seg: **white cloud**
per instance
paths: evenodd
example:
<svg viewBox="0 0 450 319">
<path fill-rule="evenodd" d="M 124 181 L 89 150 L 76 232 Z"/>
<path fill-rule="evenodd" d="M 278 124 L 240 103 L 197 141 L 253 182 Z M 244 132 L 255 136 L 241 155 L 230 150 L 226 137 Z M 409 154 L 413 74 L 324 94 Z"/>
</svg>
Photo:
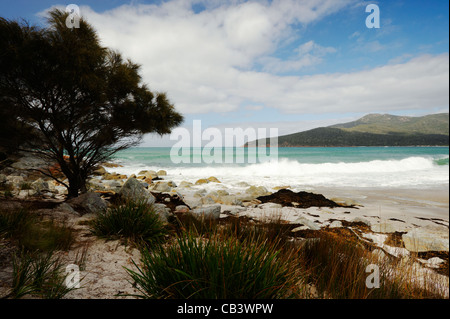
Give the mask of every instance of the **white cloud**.
<svg viewBox="0 0 450 319">
<path fill-rule="evenodd" d="M 279 45 L 293 37 L 293 24 L 305 25 L 317 21 L 346 7 L 352 0 L 311 0 L 299 1 L 293 0 L 253 1 L 227 1 L 172 0 L 156 5 L 124 5 L 100 14 L 85 6 L 81 6 L 81 12 L 97 30 L 104 45 L 116 49 L 142 66 L 143 79 L 154 91 L 166 91 L 178 110 L 185 114 L 216 112 L 230 112 L 249 104 L 274 108 L 286 113 L 371 112 L 444 107 L 448 106 L 449 68 L 448 54 L 436 56 L 426 55 L 398 63 L 359 72 L 305 76 L 283 76 L 276 73 L 316 65 L 336 49 L 311 41 L 300 46 L 288 60 L 273 57 Z M 191 8 L 194 3 L 203 3 L 206 9 L 197 13 Z M 266 66 L 261 71 L 254 71 L 255 63 L 262 63 Z M 372 50 L 380 49 L 380 43 L 373 43 Z M 354 33 L 351 37 L 359 38 L 359 34 Z"/>
<path fill-rule="evenodd" d="M 283 73 L 288 72 L 297 71 L 304 68 L 313 66 L 319 64 L 323 61 L 323 57 L 327 54 L 336 52 L 336 49 L 331 47 L 324 47 L 317 44 L 311 40 L 301 45 L 293 51 L 297 54 L 295 56 L 287 59 L 283 59 L 272 57 L 264 57 L 259 60 L 264 66 L 263 71 L 271 73 Z"/>
</svg>

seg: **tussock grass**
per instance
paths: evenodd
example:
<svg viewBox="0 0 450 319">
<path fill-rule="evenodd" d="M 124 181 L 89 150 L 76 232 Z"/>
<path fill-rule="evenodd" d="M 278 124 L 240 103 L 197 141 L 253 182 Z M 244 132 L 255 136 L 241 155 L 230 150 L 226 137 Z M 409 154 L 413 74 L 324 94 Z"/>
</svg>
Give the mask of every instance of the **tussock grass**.
<svg viewBox="0 0 450 319">
<path fill-rule="evenodd" d="M 325 232 L 319 232 L 316 238 L 307 240 L 302 246 L 297 257 L 300 265 L 308 274 L 307 281 L 315 287 L 315 298 L 349 299 L 404 299 L 445 298 L 444 290 L 440 286 L 431 284 L 434 280 L 431 274 L 421 278 L 426 282 L 421 286 L 417 284 L 417 268 L 411 266 L 414 262 L 391 257 L 380 258 L 362 245 L 358 245 L 354 240 L 350 240 Z M 377 269 L 379 276 L 378 287 L 371 287 L 367 285 L 368 277 L 373 273 L 373 269 L 367 267 L 373 264 Z"/>
<path fill-rule="evenodd" d="M 43 221 L 26 209 L 21 209 L 17 211 L 0 212 L 0 236 L 11 239 L 22 249 L 29 251 L 40 251 L 69 250 L 74 241 L 74 237 L 72 229 L 65 226 L 57 224 L 54 220 Z"/>
<path fill-rule="evenodd" d="M 248 299 L 261 298 L 265 299 L 293 297 L 297 292 L 299 285 L 295 263 L 283 258 L 275 247 L 268 242 L 259 240 L 251 241 L 241 241 L 232 237 L 224 239 L 216 235 L 206 238 L 197 237 L 194 233 L 188 233 L 177 238 L 175 242 L 167 247 L 151 252 L 145 249 L 142 253 L 141 267 L 135 263 L 138 271 L 127 270 L 141 294 L 137 297 L 148 298 L 202 299 L 232 299 L 239 298 Z"/>
<path fill-rule="evenodd" d="M 99 237 L 111 239 L 122 239 L 138 245 L 144 245 L 148 247 L 162 244 L 165 240 L 168 230 L 165 224 L 157 214 L 152 206 L 142 201 L 127 201 L 109 209 L 105 212 L 98 214 L 91 224 L 91 230 L 93 234 Z"/>
<path fill-rule="evenodd" d="M 42 253 L 21 251 L 19 255 L 14 255 L 13 262 L 13 280 L 11 292 L 7 297 L 14 298 L 21 298 L 25 296 L 29 296 L 47 299 L 59 299 L 63 297 L 68 293 L 77 288 L 69 287 L 65 284 L 66 277 L 63 266 L 59 259 L 54 257 L 53 251 Z"/>
</svg>

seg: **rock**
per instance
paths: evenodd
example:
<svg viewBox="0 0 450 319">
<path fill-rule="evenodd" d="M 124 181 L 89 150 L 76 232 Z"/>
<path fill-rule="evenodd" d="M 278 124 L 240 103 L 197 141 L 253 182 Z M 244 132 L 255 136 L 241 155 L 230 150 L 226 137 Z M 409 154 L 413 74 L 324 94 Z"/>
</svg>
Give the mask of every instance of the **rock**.
<svg viewBox="0 0 450 319">
<path fill-rule="evenodd" d="M 41 193 L 46 191 L 50 191 L 49 183 L 45 181 L 44 181 L 40 178 L 31 183 L 31 188 L 35 190 L 37 194 L 41 194 Z"/>
<path fill-rule="evenodd" d="M 99 168 L 94 171 L 93 170 L 93 175 L 95 175 L 99 176 L 103 175 L 107 173 L 106 169 L 104 167 L 100 166 Z"/>
<path fill-rule="evenodd" d="M 419 259 L 419 261 L 423 263 L 426 266 L 432 268 L 439 268 L 441 263 L 443 263 L 446 261 L 438 257 L 433 257 L 427 260 Z"/>
<path fill-rule="evenodd" d="M 311 229 L 307 226 L 303 225 L 304 226 L 299 226 L 291 230 L 291 232 L 295 232 L 293 233 L 304 230 L 308 230 Z"/>
<path fill-rule="evenodd" d="M 343 206 L 351 207 L 352 206 L 364 206 L 359 203 L 351 199 L 349 199 L 334 197 L 336 198 L 331 198 L 331 200 Z"/>
<path fill-rule="evenodd" d="M 6 183 L 10 185 L 15 189 L 20 189 L 22 184 L 24 183 L 24 179 L 23 176 L 10 175 L 6 177 L 7 181 Z"/>
<path fill-rule="evenodd" d="M 236 197 L 238 196 L 230 195 L 224 195 L 226 196 L 221 196 L 219 202 L 222 204 L 227 205 L 240 206 L 242 205 L 242 201 L 241 200 Z"/>
<path fill-rule="evenodd" d="M 217 190 L 218 197 L 219 196 L 228 196 L 229 194 L 229 192 L 225 190 Z"/>
<path fill-rule="evenodd" d="M 200 197 L 204 196 L 207 192 L 206 189 L 202 189 L 204 188 L 200 189 L 194 193 L 194 196 L 199 195 Z"/>
<path fill-rule="evenodd" d="M 209 182 L 221 183 L 216 177 L 212 176 L 207 179 Z"/>
<path fill-rule="evenodd" d="M 100 212 L 98 211 L 103 211 L 107 209 L 107 204 L 105 200 L 101 198 L 99 194 L 91 192 L 87 192 L 69 200 L 66 203 L 69 205 L 81 215 Z"/>
<path fill-rule="evenodd" d="M 103 179 L 106 180 L 118 180 L 127 179 L 127 176 L 123 174 L 111 173 L 107 173 L 103 175 Z"/>
<path fill-rule="evenodd" d="M 55 187 L 55 192 L 60 195 L 67 195 L 68 193 L 68 191 L 66 187 L 65 186 L 57 185 Z"/>
<path fill-rule="evenodd" d="M 263 186 L 257 186 L 259 187 L 253 186 L 249 186 L 251 187 L 247 188 L 245 192 L 250 195 L 258 197 L 258 196 L 262 196 L 270 194 L 270 192 Z"/>
<path fill-rule="evenodd" d="M 388 233 L 403 232 L 407 230 L 405 225 L 403 224 L 396 223 L 392 222 L 381 222 L 383 223 L 372 224 L 370 229 L 374 232 L 381 233 Z"/>
<path fill-rule="evenodd" d="M 20 199 L 24 199 L 28 197 L 36 195 L 36 191 L 31 189 L 26 189 L 28 190 L 20 190 L 16 196 L 16 197 Z"/>
<path fill-rule="evenodd" d="M 263 204 L 259 204 L 258 207 L 262 209 L 281 209 L 282 207 L 282 205 L 281 204 L 273 203 L 265 203 Z"/>
<path fill-rule="evenodd" d="M 6 175 L 4 174 L 0 174 L 0 184 L 2 184 L 6 182 L 7 180 Z"/>
<path fill-rule="evenodd" d="M 181 188 L 189 188 L 194 185 L 193 184 L 193 183 L 185 181 L 181 181 L 178 187 Z"/>
<path fill-rule="evenodd" d="M 301 216 L 296 220 L 293 222 L 297 224 L 302 224 L 308 227 L 309 229 L 314 230 L 320 230 L 321 228 L 319 225 L 312 221 L 306 218 Z"/>
<path fill-rule="evenodd" d="M 328 227 L 331 228 L 338 228 L 343 227 L 342 222 L 337 220 L 333 221 Z"/>
<path fill-rule="evenodd" d="M 229 212 L 230 215 L 237 215 L 242 212 L 246 211 L 246 208 L 240 207 L 234 207 L 230 209 Z"/>
<path fill-rule="evenodd" d="M 170 192 L 171 188 L 173 187 L 177 187 L 175 183 L 172 181 L 159 181 L 155 183 L 154 184 L 151 189 L 153 190 L 151 191 L 164 192 Z"/>
<path fill-rule="evenodd" d="M 59 209 L 70 213 L 76 215 L 80 215 L 79 213 L 74 210 L 72 206 L 67 203 L 63 203 L 59 205 L 58 206 Z"/>
<path fill-rule="evenodd" d="M 156 200 L 154 196 L 148 192 L 146 190 L 142 184 L 142 183 L 137 180 L 138 179 L 130 178 L 125 183 L 119 191 L 118 193 L 122 196 L 127 199 L 134 200 L 144 200 L 149 204 L 153 204 Z"/>
<path fill-rule="evenodd" d="M 419 227 L 412 230 L 407 233 L 402 235 L 402 239 L 405 245 L 406 249 L 412 252 L 440 251 L 449 251 L 449 233 L 448 228 L 444 226 L 440 227 L 436 226 L 426 226 L 422 227 Z"/>
<path fill-rule="evenodd" d="M 160 218 L 163 222 L 167 223 L 168 221 L 168 219 L 171 214 L 170 207 L 169 209 L 166 205 L 159 203 L 155 203 L 151 206 L 153 206 L 155 212 Z"/>
<path fill-rule="evenodd" d="M 160 170 L 156 173 L 158 177 L 159 176 L 166 176 L 167 174 L 168 173 L 164 170 Z"/>
<path fill-rule="evenodd" d="M 153 179 L 158 178 L 158 174 L 153 170 L 143 170 L 141 171 L 136 175 L 141 176 L 146 176 L 144 177 L 149 178 Z"/>
<path fill-rule="evenodd" d="M 189 211 L 189 207 L 188 207 L 185 205 L 179 205 L 175 207 L 175 212 L 178 213 L 188 213 Z"/>
<path fill-rule="evenodd" d="M 192 210 L 193 215 L 202 219 L 212 219 L 214 220 L 219 219 L 221 211 L 221 205 L 215 205 L 213 206 L 209 206 L 198 208 Z"/>
<path fill-rule="evenodd" d="M 200 179 L 196 181 L 195 184 L 196 185 L 206 184 L 209 183 L 209 180 L 205 179 Z"/>
<path fill-rule="evenodd" d="M 319 194 L 310 193 L 302 191 L 297 193 L 292 191 L 288 189 L 281 189 L 274 193 L 269 195 L 265 195 L 257 197 L 257 199 L 264 203 L 269 202 L 281 204 L 284 207 L 293 207 L 293 202 L 299 204 L 294 206 L 299 208 L 320 207 L 341 207 L 341 206 Z"/>
<path fill-rule="evenodd" d="M 193 209 L 196 208 L 200 207 L 202 206 L 202 202 L 200 198 L 192 197 L 185 196 L 183 199 L 186 204 Z"/>
<path fill-rule="evenodd" d="M 105 188 L 107 188 L 117 192 L 120 191 L 121 186 L 122 188 L 122 183 L 117 180 L 108 180 L 110 181 L 106 181 L 103 183 Z"/>
<path fill-rule="evenodd" d="M 237 182 L 239 183 L 235 183 L 234 186 L 241 187 L 249 187 L 250 185 L 246 182 Z"/>
</svg>

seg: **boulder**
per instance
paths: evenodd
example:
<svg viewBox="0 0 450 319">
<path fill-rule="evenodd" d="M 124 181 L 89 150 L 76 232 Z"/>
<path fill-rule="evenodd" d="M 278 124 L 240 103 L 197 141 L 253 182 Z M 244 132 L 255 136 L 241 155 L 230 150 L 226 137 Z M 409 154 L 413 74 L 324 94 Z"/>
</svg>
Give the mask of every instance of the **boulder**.
<svg viewBox="0 0 450 319">
<path fill-rule="evenodd" d="M 104 167 L 100 166 L 99 168 L 94 171 L 93 170 L 93 175 L 95 175 L 99 176 L 103 175 L 107 173 L 106 169 Z"/>
<path fill-rule="evenodd" d="M 206 184 L 209 183 L 209 180 L 205 179 L 200 179 L 196 181 L 195 184 L 196 185 Z"/>
<path fill-rule="evenodd" d="M 193 184 L 193 183 L 185 181 L 181 181 L 178 187 L 183 188 L 190 188 Z"/>
<path fill-rule="evenodd" d="M 341 221 L 336 220 L 332 222 L 329 226 L 329 228 L 339 228 L 343 227 L 343 225 Z"/>
<path fill-rule="evenodd" d="M 66 203 L 72 207 L 76 211 L 81 215 L 95 213 L 106 210 L 107 208 L 107 204 L 105 200 L 101 198 L 99 194 L 91 192 L 87 192 L 75 198 L 70 199 Z"/>
<path fill-rule="evenodd" d="M 214 205 L 212 206 L 208 206 L 194 209 L 192 212 L 193 215 L 202 219 L 212 219 L 214 220 L 219 219 L 221 211 L 221 205 Z"/>
<path fill-rule="evenodd" d="M 246 182 L 237 182 L 239 183 L 235 183 L 234 186 L 241 187 L 249 187 L 250 185 Z"/>
<path fill-rule="evenodd" d="M 220 196 L 225 196 L 230 195 L 228 191 L 224 190 L 218 190 L 216 191 L 219 197 Z"/>
<path fill-rule="evenodd" d="M 319 225 L 312 221 L 306 218 L 301 216 L 296 220 L 293 222 L 296 224 L 302 224 L 312 230 L 320 230 L 321 228 Z"/>
<path fill-rule="evenodd" d="M 256 197 L 261 196 L 268 195 L 271 193 L 263 186 L 251 186 L 245 190 L 246 193 Z"/>
<path fill-rule="evenodd" d="M 281 204 L 273 203 L 268 202 L 268 203 L 259 204 L 258 207 L 262 209 L 282 209 L 282 205 Z"/>
<path fill-rule="evenodd" d="M 168 173 L 164 170 L 160 170 L 156 173 L 158 177 L 159 176 L 166 176 L 167 174 Z"/>
<path fill-rule="evenodd" d="M 44 181 L 40 178 L 31 183 L 31 188 L 36 191 L 37 194 L 41 194 L 41 193 L 46 191 L 50 191 L 49 183 L 45 181 Z"/>
<path fill-rule="evenodd" d="M 242 200 L 233 195 L 224 195 L 226 196 L 221 196 L 219 200 L 219 203 L 226 205 L 241 206 L 242 204 Z"/>
<path fill-rule="evenodd" d="M 298 192 L 294 192 L 288 189 L 281 189 L 274 193 L 269 195 L 265 194 L 256 198 L 263 202 L 271 202 L 280 204 L 284 207 L 286 206 L 291 207 L 295 206 L 291 203 L 296 203 L 295 207 L 301 208 L 318 207 L 328 207 L 332 208 L 341 206 L 320 194 L 316 194 L 302 191 Z M 247 192 L 251 191 L 249 188 Z"/>
<path fill-rule="evenodd" d="M 192 208 L 192 209 L 197 208 L 202 206 L 202 203 L 201 198 L 188 196 L 184 196 L 183 201 L 184 199 L 184 202 Z"/>
<path fill-rule="evenodd" d="M 141 176 L 146 176 L 144 177 L 149 178 L 154 179 L 158 177 L 158 175 L 155 171 L 151 170 L 143 170 L 141 171 L 136 175 Z"/>
<path fill-rule="evenodd" d="M 175 212 L 178 213 L 188 213 L 189 211 L 189 207 L 188 207 L 185 205 L 179 205 L 175 207 Z"/>
<path fill-rule="evenodd" d="M 172 181 L 158 181 L 151 187 L 152 191 L 161 192 L 170 192 L 171 188 L 173 187 L 177 187 L 177 185 Z"/>
<path fill-rule="evenodd" d="M 440 227 L 436 226 L 426 226 L 422 227 L 419 227 L 412 230 L 407 233 L 402 235 L 402 239 L 405 245 L 406 249 L 412 252 L 440 251 L 449 251 L 449 232 L 448 228 L 444 226 Z"/>
<path fill-rule="evenodd" d="M 387 233 L 404 232 L 408 230 L 404 223 L 392 222 L 380 222 L 382 223 L 372 224 L 371 227 L 371 231 L 379 233 Z"/>
<path fill-rule="evenodd" d="M 151 206 L 153 206 L 155 212 L 163 222 L 167 223 L 168 221 L 168 219 L 171 213 L 170 208 L 168 208 L 165 204 L 159 203 L 155 203 Z"/>
<path fill-rule="evenodd" d="M 123 197 L 130 200 L 145 200 L 148 204 L 152 204 L 155 203 L 156 199 L 155 198 L 151 193 L 147 192 L 141 182 L 134 178 L 129 178 L 124 184 L 118 193 Z"/>
<path fill-rule="evenodd" d="M 212 176 L 207 179 L 209 182 L 221 183 L 216 177 Z"/>
</svg>

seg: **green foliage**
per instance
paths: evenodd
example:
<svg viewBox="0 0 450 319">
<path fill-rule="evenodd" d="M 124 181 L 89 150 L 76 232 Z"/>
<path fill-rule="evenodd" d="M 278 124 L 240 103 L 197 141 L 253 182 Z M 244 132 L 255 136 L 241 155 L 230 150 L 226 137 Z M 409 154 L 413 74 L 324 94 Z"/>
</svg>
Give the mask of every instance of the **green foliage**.
<svg viewBox="0 0 450 319">
<path fill-rule="evenodd" d="M 369 114 L 356 121 L 330 126 L 336 128 L 340 128 L 349 131 L 365 132 L 369 133 L 380 134 L 401 133 L 408 134 L 426 134 L 449 135 L 449 113 L 441 113 L 417 117 L 405 116 L 398 116 L 387 114 Z"/>
<path fill-rule="evenodd" d="M 0 18 L 0 46 L 3 50 L 0 59 L 0 119 L 6 118 L 8 122 L 14 123 L 7 131 L 14 131 L 19 126 L 29 129 L 22 147 L 53 164 L 57 163 L 58 167 L 40 171 L 67 186 L 70 197 L 76 197 L 81 192 L 86 191 L 86 180 L 98 164 L 106 161 L 118 151 L 137 144 L 145 133 L 167 134 L 184 119 L 174 108 L 164 93 L 153 94 L 142 81 L 137 64 L 123 58 L 120 53 L 101 46 L 99 39 L 94 29 L 82 18 L 80 22 L 80 28 L 73 29 L 67 28 L 65 21 L 68 13 L 56 9 L 51 11 L 47 28 L 40 28 Z M 68 184 L 64 183 L 58 173 L 62 173 L 68 178 Z"/>
<path fill-rule="evenodd" d="M 334 147 L 357 146 L 407 146 L 430 145 L 435 145 L 444 146 L 449 145 L 449 135 L 423 134 L 404 134 L 400 133 L 382 134 L 376 134 L 372 133 L 347 131 L 337 128 L 329 128 L 319 128 L 307 131 L 278 137 L 278 146 L 313 146 Z"/>
<path fill-rule="evenodd" d="M 138 297 L 147 298 L 202 299 L 226 299 L 242 298 L 248 299 L 261 298 L 265 299 L 274 298 L 290 298 L 296 289 L 297 280 L 295 264 L 281 257 L 275 247 L 264 241 L 241 241 L 235 238 L 212 237 L 208 239 L 199 238 L 191 234 L 187 234 L 177 238 L 175 243 L 165 248 L 152 252 L 146 250 L 142 251 L 142 266 L 140 267 L 135 263 L 137 271 L 126 269 L 141 293 Z"/>
<path fill-rule="evenodd" d="M 63 297 L 68 293 L 77 288 L 69 287 L 65 284 L 66 275 L 65 277 L 63 266 L 58 258 L 54 258 L 53 252 L 51 251 L 43 254 L 39 253 L 22 252 L 18 255 L 14 255 L 13 262 L 13 282 L 11 291 L 8 297 L 15 298 L 20 298 L 29 295 L 46 299 L 59 299 Z"/>
<path fill-rule="evenodd" d="M 168 231 L 166 226 L 154 210 L 155 209 L 144 201 L 128 201 L 98 214 L 91 224 L 91 230 L 93 234 L 101 237 L 113 239 L 125 239 L 139 245 L 143 244 L 147 246 L 158 245 L 164 241 Z"/>
<path fill-rule="evenodd" d="M 32 252 L 37 251 L 45 252 L 57 250 L 69 250 L 74 240 L 72 229 L 67 227 L 56 224 L 53 220 L 47 221 L 41 221 L 34 215 L 24 208 L 17 211 L 7 212 L 0 212 L 0 235 L 9 238 L 16 242 L 21 249 Z"/>
<path fill-rule="evenodd" d="M 448 113 L 441 114 L 434 114 L 421 117 L 415 117 L 397 116 L 385 114 L 370 114 L 356 121 L 326 127 L 322 127 L 301 132 L 278 137 L 278 146 L 283 147 L 296 147 L 307 146 L 330 147 L 361 146 L 427 146 L 431 145 L 442 146 L 449 146 L 449 120 Z M 270 139 L 258 140 L 257 144 L 270 145 Z M 252 145 L 255 143 L 248 143 Z"/>
</svg>

